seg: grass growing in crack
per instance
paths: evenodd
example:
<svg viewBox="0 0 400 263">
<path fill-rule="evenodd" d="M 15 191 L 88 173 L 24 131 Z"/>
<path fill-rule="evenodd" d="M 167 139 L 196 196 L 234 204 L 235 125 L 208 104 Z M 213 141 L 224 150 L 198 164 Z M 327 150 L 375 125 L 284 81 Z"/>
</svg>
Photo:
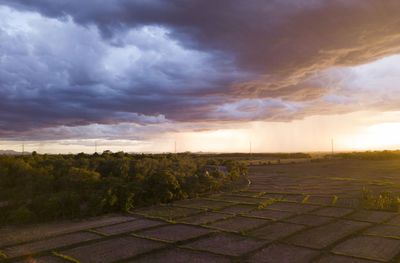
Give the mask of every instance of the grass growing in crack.
<svg viewBox="0 0 400 263">
<path fill-rule="evenodd" d="M 0 253 L 0 263 L 2 259 L 7 259 L 7 257 L 1 250 Z"/>
<path fill-rule="evenodd" d="M 252 197 L 257 198 L 264 196 L 266 193 L 267 192 L 260 192 L 258 193 L 253 195 Z"/>
<path fill-rule="evenodd" d="M 76 263 L 80 263 L 79 261 L 73 258 L 63 254 L 58 253 L 54 251 L 52 253 L 54 256 L 62 258 L 70 262 Z"/>
<path fill-rule="evenodd" d="M 302 201 L 302 202 L 300 203 L 305 204 L 310 197 L 310 195 L 307 195 Z"/>
<path fill-rule="evenodd" d="M 267 199 L 267 200 L 263 202 L 258 205 L 258 209 L 261 209 L 272 204 L 276 202 L 278 200 L 272 199 L 274 198 L 271 198 Z"/>
<path fill-rule="evenodd" d="M 383 191 L 378 194 L 373 194 L 375 193 L 371 190 L 370 190 L 365 187 L 363 187 L 362 194 L 362 198 L 361 203 L 363 208 L 368 209 L 373 209 L 391 211 L 400 211 L 400 198 L 399 194 L 394 193 L 390 191 Z"/>
<path fill-rule="evenodd" d="M 333 207 L 336 203 L 338 199 L 338 196 L 334 195 L 332 202 Z"/>
</svg>

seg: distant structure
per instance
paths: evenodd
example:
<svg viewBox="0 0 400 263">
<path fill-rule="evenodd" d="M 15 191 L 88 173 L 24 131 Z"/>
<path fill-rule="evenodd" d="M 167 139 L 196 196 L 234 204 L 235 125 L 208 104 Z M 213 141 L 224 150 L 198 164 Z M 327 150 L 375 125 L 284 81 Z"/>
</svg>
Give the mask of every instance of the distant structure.
<svg viewBox="0 0 400 263">
<path fill-rule="evenodd" d="M 176 141 L 175 139 L 174 146 L 174 151 L 176 155 L 177 152 L 177 146 Z"/>
<path fill-rule="evenodd" d="M 250 156 L 252 153 L 252 143 L 253 142 L 249 141 L 249 150 Z"/>
<path fill-rule="evenodd" d="M 226 166 L 212 165 L 206 165 L 204 168 L 206 172 L 206 174 L 208 174 L 212 172 L 214 170 L 218 170 L 222 172 L 227 176 L 228 176 L 228 170 Z"/>
<path fill-rule="evenodd" d="M 24 143 L 22 143 L 22 155 L 24 155 Z"/>
<path fill-rule="evenodd" d="M 95 153 L 97 153 L 97 141 L 95 141 Z"/>
<path fill-rule="evenodd" d="M 331 153 L 333 157 L 334 151 L 334 142 L 332 137 L 331 142 Z"/>
</svg>

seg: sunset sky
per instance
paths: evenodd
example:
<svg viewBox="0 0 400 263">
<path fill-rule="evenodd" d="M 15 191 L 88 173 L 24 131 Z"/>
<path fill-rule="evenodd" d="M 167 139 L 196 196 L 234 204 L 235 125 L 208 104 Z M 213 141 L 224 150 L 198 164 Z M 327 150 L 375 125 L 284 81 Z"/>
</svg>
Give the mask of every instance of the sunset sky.
<svg viewBox="0 0 400 263">
<path fill-rule="evenodd" d="M 135 152 L 173 152 L 175 143 L 178 151 L 229 152 L 248 152 L 252 143 L 252 152 L 330 151 L 333 138 L 335 150 L 399 149 L 400 143 L 400 0 L 218 0 L 214 1 L 192 0 L 0 0 L 0 150 L 10 149 L 21 151 L 22 142 L 26 150 L 44 153 L 94 152 L 96 142 L 99 153 L 104 150 Z"/>
</svg>

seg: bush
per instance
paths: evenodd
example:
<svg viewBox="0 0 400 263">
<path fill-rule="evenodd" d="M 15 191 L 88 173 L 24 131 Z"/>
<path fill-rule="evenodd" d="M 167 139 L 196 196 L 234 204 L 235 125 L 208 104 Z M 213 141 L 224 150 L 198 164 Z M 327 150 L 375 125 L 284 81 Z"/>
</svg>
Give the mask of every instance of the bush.
<svg viewBox="0 0 400 263">
<path fill-rule="evenodd" d="M 363 191 L 362 206 L 367 209 L 385 210 L 390 211 L 400 211 L 400 196 L 390 191 L 385 191 L 378 193 L 380 194 L 375 195 L 372 190 L 368 190 L 367 188 L 363 187 Z"/>
<path fill-rule="evenodd" d="M 34 221 L 36 218 L 35 214 L 31 211 L 25 206 L 22 206 L 11 212 L 8 219 L 10 222 L 17 223 L 28 223 Z"/>
<path fill-rule="evenodd" d="M 19 222 L 30 222 L 98 215 L 110 212 L 124 212 L 136 207 L 170 202 L 176 200 L 196 197 L 200 195 L 230 189 L 246 182 L 243 175 L 247 173 L 246 164 L 230 160 L 210 158 L 187 153 L 182 154 L 136 155 L 130 155 L 122 152 L 114 153 L 107 151 L 102 154 L 54 155 L 48 155 L 0 156 L 0 201 L 8 201 L 9 205 L 5 208 L 1 208 L 0 224 Z M 207 163 L 227 168 L 228 173 L 215 169 L 209 175 L 204 168 Z"/>
</svg>

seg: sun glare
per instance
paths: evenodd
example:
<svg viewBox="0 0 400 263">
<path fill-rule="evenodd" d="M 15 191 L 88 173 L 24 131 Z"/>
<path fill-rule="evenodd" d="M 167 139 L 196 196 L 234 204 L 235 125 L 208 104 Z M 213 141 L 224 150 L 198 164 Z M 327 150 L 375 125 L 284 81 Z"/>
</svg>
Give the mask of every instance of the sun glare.
<svg viewBox="0 0 400 263">
<path fill-rule="evenodd" d="M 400 123 L 380 123 L 382 124 L 373 125 L 365 129 L 365 133 L 350 135 L 352 136 L 345 137 L 340 140 L 340 144 L 344 147 L 348 149 L 361 150 L 375 150 L 386 149 L 390 150 L 392 149 L 396 149 L 400 147 Z"/>
</svg>

